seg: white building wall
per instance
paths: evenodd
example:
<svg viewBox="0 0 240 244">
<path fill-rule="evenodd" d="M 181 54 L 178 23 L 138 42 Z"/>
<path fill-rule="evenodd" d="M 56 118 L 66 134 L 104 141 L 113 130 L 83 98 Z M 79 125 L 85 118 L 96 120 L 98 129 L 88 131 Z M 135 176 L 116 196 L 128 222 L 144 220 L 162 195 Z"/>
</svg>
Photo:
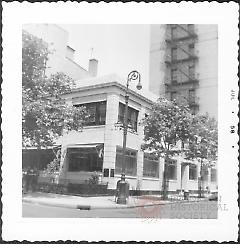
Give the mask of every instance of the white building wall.
<svg viewBox="0 0 240 244">
<path fill-rule="evenodd" d="M 57 25 L 53 24 L 27 24 L 23 25 L 23 29 L 35 36 L 42 39 L 48 44 L 49 50 L 53 53 L 49 54 L 49 59 L 47 63 L 46 75 L 53 74 L 57 72 L 62 72 L 70 77 L 75 80 L 86 78 L 90 76 L 87 70 L 82 67 L 73 61 L 75 59 L 70 59 L 66 56 L 68 56 L 68 47 L 67 49 L 68 41 L 68 32 L 63 29 Z"/>
<path fill-rule="evenodd" d="M 196 88 L 196 95 L 199 99 L 199 112 L 204 113 L 208 112 L 210 116 L 217 118 L 218 114 L 218 38 L 218 29 L 217 25 L 204 24 L 195 25 L 195 31 L 198 37 L 195 43 L 195 53 L 198 57 L 198 61 L 196 61 L 196 73 L 199 80 L 199 88 Z M 164 82 L 168 82 L 170 75 L 170 69 L 166 68 L 165 60 L 170 58 L 170 48 L 167 47 L 165 39 L 169 37 L 166 29 L 166 25 L 151 25 L 150 57 L 149 78 L 149 90 L 158 95 L 165 95 L 165 87 Z M 180 72 L 178 72 L 178 81 L 180 82 L 185 80 L 188 78 Z M 178 48 L 178 56 L 181 57 L 187 54 Z M 181 66 L 182 71 L 188 74 L 187 67 Z M 182 41 L 181 46 L 187 50 L 187 46 L 184 45 L 184 41 Z M 181 28 L 178 28 L 178 32 L 181 33 Z"/>
<path fill-rule="evenodd" d="M 165 88 L 164 81 L 166 78 L 166 65 L 164 61 L 165 60 L 166 50 L 165 35 L 166 37 L 166 26 L 164 25 L 151 25 L 150 33 L 151 43 L 150 50 L 149 71 L 149 90 L 157 95 L 161 95 L 165 93 Z"/>
<path fill-rule="evenodd" d="M 103 169 L 108 168 L 110 174 L 111 168 L 115 170 L 116 150 L 117 141 L 115 137 L 115 124 L 117 121 L 118 117 L 118 113 L 119 95 L 112 93 L 107 95 L 106 123 L 105 127 L 104 136 L 104 152 Z M 108 177 L 104 177 L 102 182 L 108 182 L 108 187 L 111 189 L 116 189 L 116 185 L 117 179 L 115 178 Z"/>
<path fill-rule="evenodd" d="M 196 25 L 196 31 L 198 35 L 198 40 L 196 44 L 197 54 L 199 58 L 199 62 L 197 64 L 196 68 L 196 72 L 199 73 L 199 89 L 197 90 L 197 94 L 199 97 L 199 103 L 200 113 L 204 113 L 208 112 L 209 114 L 217 119 L 218 113 L 218 30 L 217 25 Z"/>
</svg>

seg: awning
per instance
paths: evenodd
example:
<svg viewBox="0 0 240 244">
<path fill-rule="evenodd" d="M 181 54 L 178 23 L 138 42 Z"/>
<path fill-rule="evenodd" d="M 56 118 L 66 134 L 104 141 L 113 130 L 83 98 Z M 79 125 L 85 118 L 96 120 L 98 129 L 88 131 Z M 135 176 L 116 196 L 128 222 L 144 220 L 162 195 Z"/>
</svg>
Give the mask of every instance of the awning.
<svg viewBox="0 0 240 244">
<path fill-rule="evenodd" d="M 96 144 L 72 144 L 67 146 L 67 149 L 90 149 L 90 151 L 92 151 L 96 153 L 97 153 L 99 158 L 103 158 L 103 154 L 104 150 L 103 149 L 104 145 L 103 143 L 100 143 Z"/>
<path fill-rule="evenodd" d="M 57 149 L 61 148 L 61 145 L 52 145 L 54 146 L 40 147 L 42 148 L 32 147 L 23 147 L 22 149 L 23 151 L 32 150 L 44 150 Z"/>
<path fill-rule="evenodd" d="M 92 148 L 103 147 L 103 143 L 98 143 L 100 144 L 77 144 L 67 145 L 67 148 Z"/>
</svg>

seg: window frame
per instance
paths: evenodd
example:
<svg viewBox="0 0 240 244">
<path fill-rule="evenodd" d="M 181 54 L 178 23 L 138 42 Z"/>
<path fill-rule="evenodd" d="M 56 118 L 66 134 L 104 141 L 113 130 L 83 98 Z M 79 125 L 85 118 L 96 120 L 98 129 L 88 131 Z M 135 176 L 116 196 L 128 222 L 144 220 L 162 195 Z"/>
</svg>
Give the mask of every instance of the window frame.
<svg viewBox="0 0 240 244">
<path fill-rule="evenodd" d="M 159 160 L 156 156 L 149 153 L 144 153 L 143 166 L 143 177 L 155 178 L 159 178 Z M 149 164 L 153 164 L 154 166 L 154 167 L 151 167 L 150 170 L 147 171 L 146 168 Z M 155 172 L 155 175 L 151 172 L 155 166 L 157 166 L 156 168 L 157 168 Z"/>
<path fill-rule="evenodd" d="M 138 128 L 138 121 L 139 111 L 129 106 L 128 107 L 128 125 L 130 124 L 132 129 L 136 132 L 137 132 Z M 124 119 L 125 107 L 126 105 L 120 102 L 119 101 L 118 112 L 118 122 L 124 123 Z M 133 119 L 133 115 L 135 112 L 135 120 Z"/>
<path fill-rule="evenodd" d="M 177 180 L 177 160 L 171 159 L 165 164 L 165 167 L 167 167 L 167 170 L 168 180 Z M 173 176 L 171 179 L 169 173 L 170 172 L 170 168 L 174 168 L 174 171 Z"/>
<path fill-rule="evenodd" d="M 177 72 L 177 68 L 171 68 L 170 73 L 171 71 L 171 83 L 177 82 L 178 75 Z"/>
<path fill-rule="evenodd" d="M 125 155 L 125 164 L 126 162 L 125 169 L 125 174 L 131 176 L 137 176 L 137 150 L 126 148 Z M 115 167 L 115 174 L 121 174 L 122 170 L 123 155 L 122 150 L 123 152 L 123 148 L 119 146 L 117 146 L 116 149 Z M 133 165 L 132 169 L 128 168 L 127 165 L 128 167 L 131 163 Z M 131 170 L 132 172 L 129 171 Z"/>
<path fill-rule="evenodd" d="M 94 113 L 92 113 L 94 119 L 92 121 L 91 118 L 91 112 L 90 115 L 90 120 L 84 123 L 84 126 L 93 126 L 104 125 L 106 124 L 107 102 L 106 100 L 102 100 L 104 101 L 92 102 L 81 104 L 77 104 L 73 106 L 78 107 L 85 107 L 88 112 L 89 107 L 90 108 L 94 110 Z M 101 112 L 100 107 L 102 106 L 102 104 L 104 109 Z"/>
<path fill-rule="evenodd" d="M 188 176 L 189 180 L 196 181 L 198 177 L 197 174 L 197 165 L 195 164 L 190 164 L 189 167 L 189 178 Z M 194 169 L 195 172 L 193 172 Z"/>
</svg>

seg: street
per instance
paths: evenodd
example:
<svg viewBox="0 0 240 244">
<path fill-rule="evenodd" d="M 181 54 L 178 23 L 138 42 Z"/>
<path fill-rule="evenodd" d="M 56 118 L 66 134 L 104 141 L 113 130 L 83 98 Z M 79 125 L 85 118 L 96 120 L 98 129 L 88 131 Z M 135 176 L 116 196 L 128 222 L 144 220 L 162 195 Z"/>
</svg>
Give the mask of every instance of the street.
<svg viewBox="0 0 240 244">
<path fill-rule="evenodd" d="M 217 202 L 202 201 L 204 202 L 175 203 L 163 205 L 158 205 L 146 207 L 136 208 L 114 209 L 100 209 L 84 210 L 65 208 L 28 203 L 23 203 L 22 214 L 23 217 L 38 218 L 147 218 L 151 219 L 158 218 L 181 219 L 213 219 L 217 218 Z"/>
</svg>

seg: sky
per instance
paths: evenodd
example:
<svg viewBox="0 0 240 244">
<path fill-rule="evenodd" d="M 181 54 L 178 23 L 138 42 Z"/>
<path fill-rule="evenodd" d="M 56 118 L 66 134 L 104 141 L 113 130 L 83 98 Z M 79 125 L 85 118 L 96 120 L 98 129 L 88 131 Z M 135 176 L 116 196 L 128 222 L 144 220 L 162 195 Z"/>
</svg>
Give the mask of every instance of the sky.
<svg viewBox="0 0 240 244">
<path fill-rule="evenodd" d="M 143 86 L 148 87 L 149 67 L 150 34 L 150 25 L 134 25 L 130 24 L 124 25 L 109 24 L 105 25 L 100 24 L 98 25 L 94 24 L 88 25 L 69 25 L 61 24 L 60 26 L 64 29 L 69 32 L 69 44 L 75 51 L 75 61 L 83 67 L 87 69 L 88 67 L 88 61 L 91 57 L 98 59 L 99 63 L 98 68 L 98 75 L 100 76 L 112 73 L 116 73 L 124 78 L 127 77 L 128 73 L 133 70 L 136 70 L 140 72 Z"/>
</svg>

